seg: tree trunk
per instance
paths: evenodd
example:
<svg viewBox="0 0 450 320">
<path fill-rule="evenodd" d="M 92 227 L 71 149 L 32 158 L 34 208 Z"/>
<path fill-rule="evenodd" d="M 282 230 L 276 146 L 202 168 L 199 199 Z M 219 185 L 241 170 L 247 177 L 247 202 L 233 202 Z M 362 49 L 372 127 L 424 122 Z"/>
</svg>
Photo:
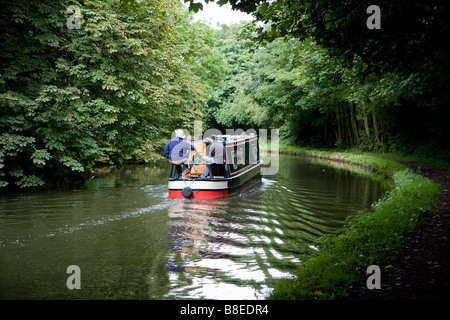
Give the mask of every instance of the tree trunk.
<svg viewBox="0 0 450 320">
<path fill-rule="evenodd" d="M 376 117 L 375 107 L 373 107 L 372 110 L 372 118 L 373 122 L 374 132 L 377 142 L 379 146 L 382 146 L 382 140 L 380 139 L 378 127 Z"/>
<path fill-rule="evenodd" d="M 342 143 L 342 133 L 341 116 L 338 108 L 336 108 L 336 116 L 337 124 L 336 139 L 338 145 L 341 145 Z"/>
<path fill-rule="evenodd" d="M 353 145 L 353 138 L 351 128 L 351 117 L 352 113 L 350 109 L 350 115 L 349 117 L 348 112 L 345 112 L 345 128 L 347 132 L 348 138 L 347 140 L 346 138 L 346 142 L 351 143 L 349 144 Z"/>
<path fill-rule="evenodd" d="M 358 129 L 356 115 L 356 111 L 354 115 L 353 110 L 353 104 L 350 104 L 350 115 L 351 125 L 354 137 L 355 144 L 359 146 L 360 140 Z M 355 112 L 356 110 L 356 105 L 355 107 Z"/>
<path fill-rule="evenodd" d="M 368 120 L 368 113 L 366 111 L 366 107 L 364 107 L 362 111 L 363 118 L 365 131 L 367 137 L 370 138 L 370 132 Z"/>
</svg>

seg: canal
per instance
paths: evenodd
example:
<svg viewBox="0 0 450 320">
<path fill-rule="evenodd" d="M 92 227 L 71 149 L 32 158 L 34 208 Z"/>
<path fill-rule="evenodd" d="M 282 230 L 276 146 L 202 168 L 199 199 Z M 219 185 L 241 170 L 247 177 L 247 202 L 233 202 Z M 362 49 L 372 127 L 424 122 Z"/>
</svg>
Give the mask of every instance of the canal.
<svg viewBox="0 0 450 320">
<path fill-rule="evenodd" d="M 292 276 L 299 263 L 315 250 L 314 241 L 323 235 L 342 232 L 346 217 L 371 206 L 388 188 L 386 183 L 357 168 L 321 162 L 307 158 L 280 156 L 280 168 L 276 175 L 263 177 L 261 184 L 242 194 L 221 200 L 207 201 L 168 198 L 167 183 L 170 168 L 166 160 L 143 166 L 132 166 L 121 169 L 101 169 L 85 188 L 62 191 L 32 192 L 0 195 L 0 299 L 263 299 L 269 295 L 276 279 Z M 66 269 L 72 265 L 78 266 L 80 289 L 69 289 L 66 282 L 71 275 Z"/>
</svg>

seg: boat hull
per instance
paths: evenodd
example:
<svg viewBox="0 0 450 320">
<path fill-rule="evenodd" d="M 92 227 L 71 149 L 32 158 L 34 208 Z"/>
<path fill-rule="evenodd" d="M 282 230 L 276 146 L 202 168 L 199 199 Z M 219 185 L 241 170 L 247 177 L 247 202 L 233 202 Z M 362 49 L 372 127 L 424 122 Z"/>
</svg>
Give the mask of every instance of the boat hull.
<svg viewBox="0 0 450 320">
<path fill-rule="evenodd" d="M 168 186 L 170 198 L 182 198 L 205 199 L 215 199 L 230 196 L 244 191 L 261 182 L 261 175 L 260 170 L 263 163 L 261 160 L 256 163 L 249 166 L 239 174 L 229 178 L 216 178 L 213 180 L 193 180 L 169 179 Z M 190 190 L 185 189 L 190 187 Z"/>
</svg>

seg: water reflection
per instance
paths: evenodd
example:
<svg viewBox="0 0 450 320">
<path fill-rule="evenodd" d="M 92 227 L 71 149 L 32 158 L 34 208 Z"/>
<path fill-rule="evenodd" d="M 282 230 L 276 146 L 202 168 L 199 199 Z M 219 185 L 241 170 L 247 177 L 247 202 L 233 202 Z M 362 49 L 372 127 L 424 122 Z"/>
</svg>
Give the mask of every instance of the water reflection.
<svg viewBox="0 0 450 320">
<path fill-rule="evenodd" d="M 268 258 L 270 239 L 265 236 L 256 236 L 255 231 L 266 229 L 255 216 L 245 214 L 238 216 L 230 212 L 229 202 L 239 202 L 238 197 L 221 200 L 209 201 L 194 200 L 190 202 L 185 201 L 169 207 L 170 226 L 170 239 L 171 247 L 166 267 L 168 271 L 171 284 L 167 297 L 221 299 L 254 299 L 261 298 L 270 290 L 267 285 L 271 270 Z"/>
</svg>

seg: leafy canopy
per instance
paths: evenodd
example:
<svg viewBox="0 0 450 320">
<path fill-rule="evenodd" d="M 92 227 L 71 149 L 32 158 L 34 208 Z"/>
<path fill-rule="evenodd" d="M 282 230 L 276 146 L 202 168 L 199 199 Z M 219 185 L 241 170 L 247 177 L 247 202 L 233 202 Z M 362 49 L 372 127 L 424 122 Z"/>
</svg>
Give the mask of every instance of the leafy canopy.
<svg viewBox="0 0 450 320">
<path fill-rule="evenodd" d="M 43 185 L 49 175 L 55 174 L 64 177 L 77 173 L 89 172 L 98 161 L 117 165 L 134 158 L 149 159 L 154 155 L 155 141 L 164 137 L 174 128 L 201 116 L 199 108 L 203 103 L 203 87 L 199 85 L 197 78 L 184 61 L 182 49 L 179 44 L 180 35 L 177 26 L 182 8 L 177 0 L 147 1 L 128 1 L 96 0 L 77 3 L 81 12 L 80 28 L 69 29 L 65 23 L 72 13 L 67 12 L 68 2 L 60 0 L 52 0 L 44 2 L 19 1 L 7 2 L 2 1 L 0 47 L 2 58 L 0 66 L 0 185 L 5 186 L 11 182 L 21 187 Z"/>
</svg>

